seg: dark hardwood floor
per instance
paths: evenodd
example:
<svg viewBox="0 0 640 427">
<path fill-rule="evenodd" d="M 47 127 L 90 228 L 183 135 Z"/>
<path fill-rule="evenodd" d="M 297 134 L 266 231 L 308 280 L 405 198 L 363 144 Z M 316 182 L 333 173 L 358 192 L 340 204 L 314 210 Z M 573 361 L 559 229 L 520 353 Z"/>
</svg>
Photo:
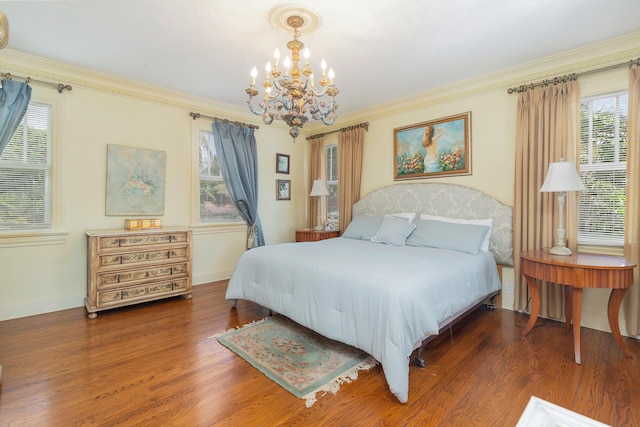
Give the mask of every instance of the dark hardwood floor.
<svg viewBox="0 0 640 427">
<path fill-rule="evenodd" d="M 427 368 L 410 367 L 409 402 L 401 405 L 389 391 L 380 367 L 362 373 L 354 383 L 344 384 L 336 395 L 323 395 L 311 409 L 212 338 L 213 334 L 266 316 L 268 311 L 244 300 L 232 311 L 224 299 L 225 281 L 195 287 L 193 300 L 178 298 L 100 313 L 96 319 L 88 319 L 82 308 L 0 322 L 0 363 L 4 366 L 0 388 L 0 426 L 212 426 L 515 426 L 532 395 L 614 426 L 640 426 L 640 342 L 625 339 L 635 358 L 624 357 L 611 334 L 582 328 L 582 365 L 574 364 L 571 332 L 565 331 L 563 324 L 543 320 L 526 338 L 519 336 L 528 317 L 511 311 L 480 309 L 454 328 L 452 340 L 447 334 L 428 344 L 424 352 Z"/>
</svg>

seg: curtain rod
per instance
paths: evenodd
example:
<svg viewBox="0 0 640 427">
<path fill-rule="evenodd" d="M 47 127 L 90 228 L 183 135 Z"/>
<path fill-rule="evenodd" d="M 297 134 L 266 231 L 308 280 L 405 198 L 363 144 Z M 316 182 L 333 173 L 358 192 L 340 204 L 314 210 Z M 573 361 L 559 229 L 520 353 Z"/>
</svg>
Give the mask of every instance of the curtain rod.
<svg viewBox="0 0 640 427">
<path fill-rule="evenodd" d="M 309 140 L 318 138 L 335 133 L 340 132 L 342 132 L 359 128 L 364 128 L 367 132 L 368 130 L 369 123 L 368 122 L 364 122 L 359 124 L 350 126 L 336 130 L 325 133 L 322 133 L 306 137 L 306 140 Z"/>
<path fill-rule="evenodd" d="M 240 126 L 256 129 L 259 129 L 259 126 L 251 124 L 247 124 L 242 122 L 235 121 L 231 121 L 227 119 L 223 119 L 213 116 L 202 115 L 202 114 L 194 112 L 190 112 L 189 115 L 195 120 L 198 118 L 207 118 L 211 119 L 215 121 L 221 121 L 221 122 L 234 124 Z"/>
<path fill-rule="evenodd" d="M 580 77 L 588 75 L 611 70 L 627 66 L 640 65 L 640 58 L 626 62 L 603 67 L 579 73 L 574 73 L 549 79 L 543 80 L 539 82 L 526 85 L 520 85 L 520 86 L 508 89 L 508 94 L 525 92 L 536 87 L 541 87 L 568 81 L 576 80 Z"/>
<path fill-rule="evenodd" d="M 17 76 L 8 72 L 6 73 L 0 73 L 0 76 L 5 78 L 11 81 L 14 77 L 22 79 L 28 84 L 33 81 L 50 85 L 57 87 L 58 93 L 62 93 L 64 89 L 71 91 L 73 86 L 60 83 L 55 83 L 47 81 L 42 80 L 34 79 L 30 77 Z"/>
</svg>

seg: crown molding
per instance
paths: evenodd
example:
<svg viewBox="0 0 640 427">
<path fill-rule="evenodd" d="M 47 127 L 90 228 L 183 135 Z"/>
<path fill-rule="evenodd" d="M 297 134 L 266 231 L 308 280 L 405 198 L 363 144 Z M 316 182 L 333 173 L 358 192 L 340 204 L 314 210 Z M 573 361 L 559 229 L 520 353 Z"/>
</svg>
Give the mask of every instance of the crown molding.
<svg viewBox="0 0 640 427">
<path fill-rule="evenodd" d="M 27 76 L 49 83 L 62 83 L 91 90 L 138 99 L 180 108 L 187 112 L 195 110 L 204 115 L 222 116 L 227 119 L 259 124 L 256 116 L 237 106 L 216 101 L 206 98 L 125 79 L 83 68 L 11 50 L 7 48 L 0 53 L 0 69 L 3 73 L 7 72 L 20 76 Z M 37 85 L 37 81 L 31 83 Z"/>
<path fill-rule="evenodd" d="M 560 75 L 583 72 L 640 57 L 640 32 L 635 32 L 621 37 L 567 51 L 488 74 L 452 84 L 340 116 L 337 123 L 330 127 L 315 122 L 307 124 L 301 133 L 302 137 L 321 132 L 327 132 L 369 120 L 397 115 L 408 111 L 432 106 L 496 90 L 505 90 L 511 87 Z M 182 108 L 185 112 L 196 110 L 204 115 L 221 115 L 228 119 L 260 124 L 261 120 L 243 108 L 201 97 L 133 81 L 4 48 L 0 53 L 0 70 L 53 83 L 63 83 L 94 90 Z M 287 129 L 286 124 L 274 122 L 271 127 Z"/>
<path fill-rule="evenodd" d="M 337 129 L 367 120 L 391 116 L 413 110 L 433 106 L 476 95 L 497 90 L 504 90 L 505 96 L 512 96 L 507 94 L 506 89 L 525 83 L 533 82 L 560 75 L 583 72 L 636 59 L 640 56 L 640 32 L 636 32 L 621 37 L 567 51 L 488 74 L 393 101 L 343 115 L 339 118 L 341 122 L 330 129 L 315 126 L 308 130 L 312 133 L 325 129 L 325 132 Z"/>
</svg>

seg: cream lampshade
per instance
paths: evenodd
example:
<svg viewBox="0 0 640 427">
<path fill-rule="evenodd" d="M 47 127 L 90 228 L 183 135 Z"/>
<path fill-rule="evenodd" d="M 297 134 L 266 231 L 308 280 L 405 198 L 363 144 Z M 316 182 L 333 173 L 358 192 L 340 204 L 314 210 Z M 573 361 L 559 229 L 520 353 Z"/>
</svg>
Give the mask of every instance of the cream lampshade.
<svg viewBox="0 0 640 427">
<path fill-rule="evenodd" d="M 575 163 L 561 159 L 560 162 L 550 163 L 548 171 L 544 182 L 539 192 L 556 192 L 559 212 L 559 220 L 555 245 L 549 252 L 555 255 L 571 255 L 572 251 L 566 246 L 565 236 L 564 219 L 565 214 L 564 209 L 564 203 L 567 191 L 580 191 L 585 189 L 576 170 Z"/>
<path fill-rule="evenodd" d="M 313 183 L 312 189 L 310 195 L 312 197 L 317 197 L 317 225 L 313 228 L 318 231 L 324 229 L 323 222 L 321 199 L 322 196 L 328 196 L 329 194 L 326 185 L 322 179 L 316 179 Z"/>
</svg>

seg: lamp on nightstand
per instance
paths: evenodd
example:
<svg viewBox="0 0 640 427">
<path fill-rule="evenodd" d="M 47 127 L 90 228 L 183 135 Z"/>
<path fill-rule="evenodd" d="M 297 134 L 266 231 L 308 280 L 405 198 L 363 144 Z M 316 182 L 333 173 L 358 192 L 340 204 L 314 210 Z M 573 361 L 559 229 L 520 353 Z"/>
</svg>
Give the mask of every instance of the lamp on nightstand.
<svg viewBox="0 0 640 427">
<path fill-rule="evenodd" d="M 565 237 L 564 218 L 565 214 L 564 209 L 564 203 L 567 191 L 577 191 L 586 190 L 578 175 L 574 162 L 560 160 L 560 162 L 550 163 L 546 178 L 539 192 L 556 192 L 559 212 L 559 221 L 557 231 L 556 244 L 549 252 L 555 255 L 571 255 L 572 251 L 566 246 Z"/>
<path fill-rule="evenodd" d="M 317 220 L 318 222 L 314 229 L 319 231 L 324 229 L 323 223 L 322 218 L 323 220 L 321 201 L 321 197 L 330 195 L 323 180 L 319 179 L 315 179 L 313 183 L 312 189 L 310 195 L 312 197 L 317 197 Z"/>
</svg>

